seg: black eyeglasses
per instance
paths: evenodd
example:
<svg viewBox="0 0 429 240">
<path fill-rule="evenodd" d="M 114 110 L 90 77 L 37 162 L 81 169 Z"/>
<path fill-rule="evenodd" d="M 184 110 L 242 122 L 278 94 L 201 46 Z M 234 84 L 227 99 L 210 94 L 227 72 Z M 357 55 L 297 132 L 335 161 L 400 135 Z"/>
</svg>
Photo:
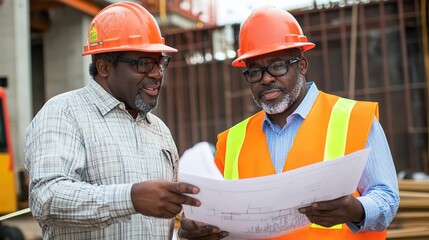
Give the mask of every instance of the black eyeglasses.
<svg viewBox="0 0 429 240">
<path fill-rule="evenodd" d="M 263 74 L 266 71 L 271 75 L 274 77 L 278 77 L 283 75 L 287 73 L 288 71 L 288 65 L 290 65 L 300 61 L 302 59 L 298 57 L 295 58 L 287 60 L 280 60 L 272 63 L 267 66 L 263 67 L 253 67 L 242 72 L 246 80 L 250 83 L 254 83 L 258 82 L 262 80 Z"/>
<path fill-rule="evenodd" d="M 136 71 L 139 73 L 147 73 L 151 72 L 155 65 L 157 65 L 161 71 L 162 74 L 167 67 L 170 61 L 170 57 L 168 56 L 161 56 L 159 60 L 155 60 L 157 59 L 151 57 L 147 57 L 135 58 L 136 59 L 130 58 L 117 58 L 118 62 L 119 61 L 130 63 L 135 65 L 136 67 Z"/>
</svg>

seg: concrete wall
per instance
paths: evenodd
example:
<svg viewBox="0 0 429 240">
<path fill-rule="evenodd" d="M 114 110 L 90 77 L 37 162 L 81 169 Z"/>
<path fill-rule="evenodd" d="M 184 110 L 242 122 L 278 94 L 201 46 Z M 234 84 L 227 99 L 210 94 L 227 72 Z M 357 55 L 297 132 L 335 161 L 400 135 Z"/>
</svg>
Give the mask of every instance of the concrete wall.
<svg viewBox="0 0 429 240">
<path fill-rule="evenodd" d="M 11 134 L 14 151 L 15 167 L 15 171 L 23 170 L 23 146 L 25 130 L 31 119 L 31 91 L 30 56 L 30 46 L 29 7 L 29 0 L 5 0 L 0 6 L 0 74 L 8 77 L 8 85 L 7 92 Z"/>
<path fill-rule="evenodd" d="M 24 139 L 25 131 L 32 118 L 48 99 L 60 93 L 82 87 L 89 81 L 88 66 L 90 58 L 81 56 L 86 39 L 87 28 L 92 18 L 68 6 L 50 9 L 51 25 L 48 31 L 37 36 L 37 40 L 33 40 L 33 49 L 37 49 L 32 59 L 30 29 L 29 10 L 30 0 L 4 0 L 0 5 L 0 75 L 8 76 L 8 85 L 7 92 L 11 134 L 15 164 L 15 172 L 24 170 Z M 32 72 L 37 75 L 33 86 Z"/>
<path fill-rule="evenodd" d="M 78 11 L 72 8 L 64 6 L 65 7 L 50 9 L 51 24 L 50 28 L 43 36 L 45 75 L 45 94 L 46 100 L 60 93 L 82 87 L 88 82 L 88 59 L 81 56 L 83 50 L 83 46 L 87 28 L 92 17 L 85 15 Z"/>
</svg>

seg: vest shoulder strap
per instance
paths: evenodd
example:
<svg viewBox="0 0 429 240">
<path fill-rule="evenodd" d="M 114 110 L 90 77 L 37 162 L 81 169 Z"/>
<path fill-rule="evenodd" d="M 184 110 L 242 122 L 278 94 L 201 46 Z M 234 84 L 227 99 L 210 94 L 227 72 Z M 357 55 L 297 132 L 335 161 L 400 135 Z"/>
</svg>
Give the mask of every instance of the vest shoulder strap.
<svg viewBox="0 0 429 240">
<path fill-rule="evenodd" d="M 245 138 L 247 125 L 250 118 L 245 119 L 245 120 L 230 128 L 226 142 L 226 152 L 225 154 L 226 158 L 224 172 L 224 178 L 229 180 L 238 179 L 238 164 L 239 154 Z"/>
</svg>

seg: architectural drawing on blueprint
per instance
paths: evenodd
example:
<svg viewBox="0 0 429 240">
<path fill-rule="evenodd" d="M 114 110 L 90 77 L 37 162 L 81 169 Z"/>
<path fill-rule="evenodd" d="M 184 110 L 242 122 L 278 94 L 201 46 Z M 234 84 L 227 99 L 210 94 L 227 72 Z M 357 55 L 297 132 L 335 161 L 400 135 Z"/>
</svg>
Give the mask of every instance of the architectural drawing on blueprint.
<svg viewBox="0 0 429 240">
<path fill-rule="evenodd" d="M 244 233 L 248 234 L 255 233 L 283 233 L 288 230 L 295 229 L 306 225 L 310 223 L 304 214 L 300 214 L 296 208 L 284 209 L 271 211 L 271 207 L 261 207 L 253 208 L 249 207 L 245 213 L 219 211 L 213 208 L 211 209 L 207 209 L 207 214 L 213 217 L 218 217 L 222 223 L 226 225 L 241 222 L 246 222 Z"/>
</svg>

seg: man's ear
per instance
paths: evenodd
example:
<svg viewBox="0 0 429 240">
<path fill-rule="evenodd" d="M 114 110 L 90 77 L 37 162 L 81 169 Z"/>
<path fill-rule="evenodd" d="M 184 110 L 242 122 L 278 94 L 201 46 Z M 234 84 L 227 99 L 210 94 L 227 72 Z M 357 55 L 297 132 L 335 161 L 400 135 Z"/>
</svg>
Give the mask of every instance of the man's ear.
<svg viewBox="0 0 429 240">
<path fill-rule="evenodd" d="M 96 63 L 96 67 L 99 75 L 103 77 L 107 77 L 109 74 L 109 70 L 111 65 L 109 63 L 102 59 L 98 59 Z"/>
<path fill-rule="evenodd" d="M 299 63 L 299 70 L 302 75 L 305 75 L 308 69 L 308 62 L 306 58 L 304 57 L 302 57 L 301 61 Z"/>
</svg>

